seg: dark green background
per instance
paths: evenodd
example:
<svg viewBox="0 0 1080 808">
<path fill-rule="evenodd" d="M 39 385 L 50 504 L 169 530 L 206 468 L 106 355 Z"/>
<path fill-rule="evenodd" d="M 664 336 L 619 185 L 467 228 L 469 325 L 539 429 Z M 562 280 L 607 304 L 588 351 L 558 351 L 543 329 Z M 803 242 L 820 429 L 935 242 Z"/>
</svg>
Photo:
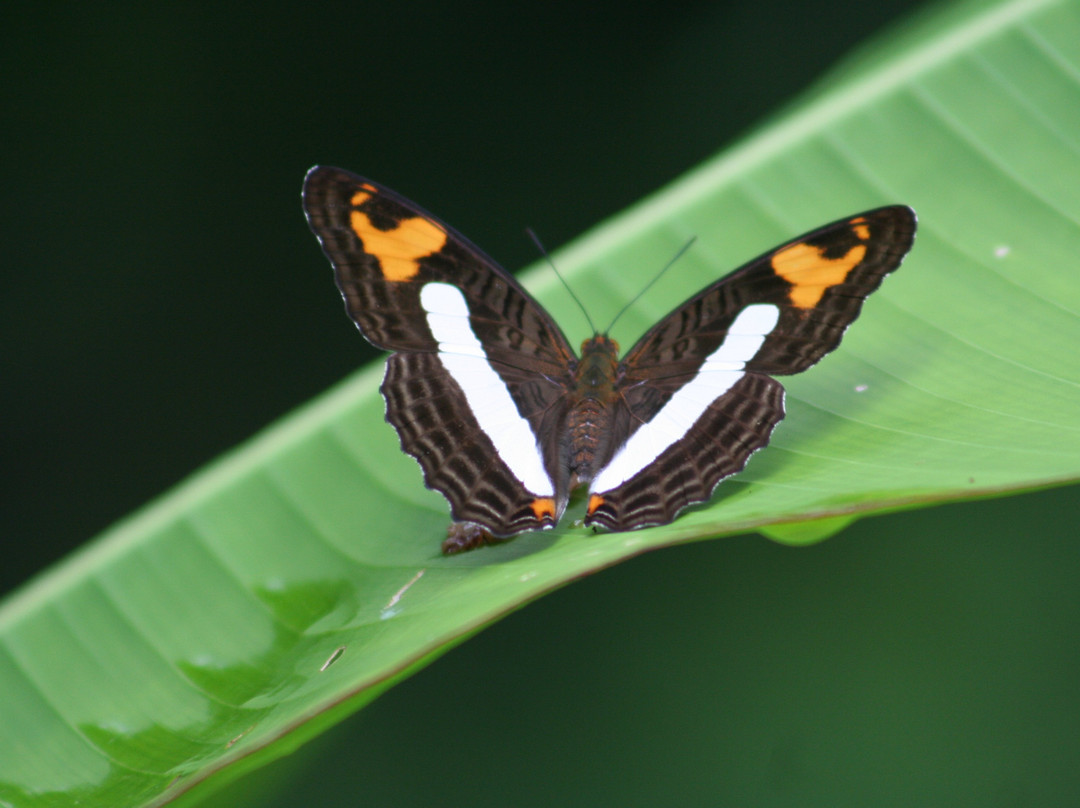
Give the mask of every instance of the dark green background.
<svg viewBox="0 0 1080 808">
<path fill-rule="evenodd" d="M 911 11 L 910 2 L 629 4 L 163 4 L 7 5 L 0 13 L 0 90 L 3 106 L 3 400 L 3 593 L 221 453 L 332 384 L 372 355 L 345 317 L 325 263 L 299 212 L 303 171 L 318 162 L 341 165 L 391 185 L 455 225 L 512 269 L 536 258 L 522 229 L 532 225 L 553 249 L 721 149 L 787 103 L 866 37 Z M 794 551 L 755 537 L 709 542 L 646 556 L 547 598 L 475 638 L 262 779 L 284 804 L 941 805 L 1059 804 L 1080 792 L 1077 501 L 1076 488 L 869 520 L 818 547 Z"/>
</svg>

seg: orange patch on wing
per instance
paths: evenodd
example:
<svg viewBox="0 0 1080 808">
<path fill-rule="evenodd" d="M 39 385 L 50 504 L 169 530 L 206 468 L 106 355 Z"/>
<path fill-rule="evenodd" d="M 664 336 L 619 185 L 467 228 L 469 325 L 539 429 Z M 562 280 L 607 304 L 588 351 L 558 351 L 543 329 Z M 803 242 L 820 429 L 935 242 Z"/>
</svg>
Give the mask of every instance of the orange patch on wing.
<svg viewBox="0 0 1080 808">
<path fill-rule="evenodd" d="M 542 520 L 545 516 L 555 519 L 555 501 L 551 498 L 536 498 L 531 505 L 532 509 L 537 519 Z"/>
<path fill-rule="evenodd" d="M 403 282 L 413 279 L 419 271 L 419 260 L 436 253 L 443 248 L 447 240 L 447 233 L 432 221 L 418 217 L 401 220 L 393 230 L 381 230 L 375 227 L 368 216 L 355 208 L 351 213 L 350 226 L 363 244 L 364 250 L 378 259 L 385 279 L 394 282 Z M 356 192 L 352 201 L 354 206 L 361 204 L 368 198 L 363 192 Z"/>
<path fill-rule="evenodd" d="M 794 286 L 788 293 L 792 304 L 798 308 L 809 309 L 817 305 L 827 289 L 844 281 L 852 269 L 862 262 L 866 253 L 866 246 L 862 244 L 855 245 L 844 255 L 837 258 L 824 258 L 821 249 L 805 243 L 796 243 L 777 252 L 772 258 L 772 266 L 775 272 Z"/>
<path fill-rule="evenodd" d="M 587 514 L 591 515 L 604 504 L 604 498 L 597 494 L 592 494 L 589 499 L 587 510 Z"/>
<path fill-rule="evenodd" d="M 865 241 L 870 238 L 870 230 L 865 218 L 859 217 L 850 221 L 855 234 L 860 240 Z"/>
</svg>

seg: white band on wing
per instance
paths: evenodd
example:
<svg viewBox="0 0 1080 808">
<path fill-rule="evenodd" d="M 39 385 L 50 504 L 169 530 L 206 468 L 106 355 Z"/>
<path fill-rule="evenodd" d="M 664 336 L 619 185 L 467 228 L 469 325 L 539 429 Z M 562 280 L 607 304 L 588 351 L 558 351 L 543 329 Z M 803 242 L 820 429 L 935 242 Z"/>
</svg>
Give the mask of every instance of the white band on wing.
<svg viewBox="0 0 1080 808">
<path fill-rule="evenodd" d="M 590 488 L 597 493 L 608 492 L 630 479 L 659 457 L 666 449 L 682 438 L 715 400 L 725 393 L 743 377 L 745 366 L 757 353 L 778 322 L 780 311 L 777 306 L 769 304 L 754 304 L 743 309 L 731 325 L 723 342 L 704 362 L 693 379 L 677 391 L 650 421 L 640 426 L 594 479 Z"/>
<path fill-rule="evenodd" d="M 528 422 L 521 417 L 507 387 L 488 361 L 482 345 L 472 329 L 466 299 L 458 288 L 447 283 L 433 282 L 425 285 L 420 291 L 420 303 L 427 315 L 427 321 L 432 334 L 439 345 L 438 357 L 445 368 L 461 388 L 476 421 L 492 442 L 500 458 L 531 494 L 542 497 L 554 495 L 554 486 L 545 468 L 536 438 Z"/>
</svg>

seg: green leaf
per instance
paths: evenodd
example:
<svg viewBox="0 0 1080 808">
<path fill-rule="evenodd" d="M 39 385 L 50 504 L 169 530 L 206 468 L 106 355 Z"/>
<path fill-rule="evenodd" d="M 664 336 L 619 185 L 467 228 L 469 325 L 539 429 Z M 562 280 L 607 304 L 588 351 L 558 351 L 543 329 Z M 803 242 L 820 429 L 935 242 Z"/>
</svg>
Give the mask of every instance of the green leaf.
<svg viewBox="0 0 1080 808">
<path fill-rule="evenodd" d="M 808 374 L 788 381 L 788 418 L 743 475 L 722 485 L 715 500 L 663 528 L 599 536 L 571 526 L 458 557 L 442 558 L 437 550 L 448 517 L 441 497 L 423 489 L 417 466 L 400 452 L 376 391 L 382 367 L 370 367 L 125 521 L 2 604 L 0 619 L 0 800 L 18 806 L 154 804 L 185 792 L 218 772 L 217 782 L 294 748 L 500 616 L 572 580 L 651 548 L 759 528 L 784 542 L 819 540 L 861 514 L 1061 484 L 1080 476 L 1080 321 L 1075 256 L 1080 253 L 1080 7 L 1050 0 L 954 6 L 850 61 L 806 102 L 731 150 L 582 238 L 555 257 L 597 322 L 605 322 L 691 234 L 699 237 L 693 251 L 620 321 L 614 336 L 625 344 L 682 299 L 748 257 L 817 224 L 876 205 L 904 201 L 918 210 L 921 230 L 910 259 L 869 302 L 839 351 Z M 578 339 L 585 336 L 564 290 L 543 269 L 526 281 Z"/>
</svg>

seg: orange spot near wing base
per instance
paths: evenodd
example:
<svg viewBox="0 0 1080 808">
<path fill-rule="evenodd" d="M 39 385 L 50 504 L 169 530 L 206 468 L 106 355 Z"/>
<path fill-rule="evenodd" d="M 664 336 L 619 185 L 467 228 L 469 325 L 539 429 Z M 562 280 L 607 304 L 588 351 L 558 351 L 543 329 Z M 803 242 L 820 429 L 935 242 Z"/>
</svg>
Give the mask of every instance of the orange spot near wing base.
<svg viewBox="0 0 1080 808">
<path fill-rule="evenodd" d="M 603 497 L 597 494 L 592 494 L 589 499 L 587 509 L 587 513 L 591 515 L 605 503 Z"/>
<path fill-rule="evenodd" d="M 553 499 L 549 498 L 536 498 L 531 505 L 532 509 L 537 519 L 541 520 L 546 516 L 553 520 L 555 519 L 555 503 Z"/>
<path fill-rule="evenodd" d="M 797 243 L 779 251 L 771 258 L 774 271 L 794 286 L 788 293 L 793 306 L 804 309 L 812 308 L 818 304 L 827 289 L 843 282 L 851 270 L 862 261 L 866 253 L 866 245 L 856 244 L 844 255 L 837 258 L 825 258 L 821 249 L 806 243 Z"/>
<path fill-rule="evenodd" d="M 374 226 L 369 217 L 358 209 L 369 197 L 368 193 L 358 192 L 351 199 L 354 208 L 351 213 L 350 223 L 353 231 L 363 244 L 363 250 L 378 259 L 384 278 L 393 282 L 403 282 L 413 279 L 419 271 L 419 260 L 439 252 L 447 242 L 447 234 L 440 226 L 429 220 L 419 217 L 400 220 L 392 230 L 382 230 Z"/>
</svg>

